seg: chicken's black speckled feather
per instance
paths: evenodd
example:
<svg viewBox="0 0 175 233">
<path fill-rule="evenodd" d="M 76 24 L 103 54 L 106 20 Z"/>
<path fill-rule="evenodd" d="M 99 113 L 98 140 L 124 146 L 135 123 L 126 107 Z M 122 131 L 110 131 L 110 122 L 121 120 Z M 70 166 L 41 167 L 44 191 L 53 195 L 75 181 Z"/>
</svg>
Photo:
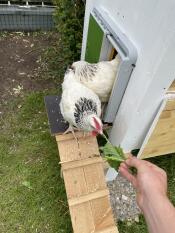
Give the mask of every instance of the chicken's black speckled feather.
<svg viewBox="0 0 175 233">
<path fill-rule="evenodd" d="M 87 63 L 83 68 L 80 73 L 80 76 L 84 77 L 86 79 L 91 78 L 95 76 L 98 69 L 98 65 L 96 64 L 91 64 Z"/>
<path fill-rule="evenodd" d="M 81 97 L 77 102 L 76 104 L 75 102 L 75 110 L 74 115 L 76 124 L 81 128 L 82 122 L 83 122 L 83 118 L 85 115 L 92 114 L 97 114 L 97 105 L 92 99 L 88 99 L 84 97 Z"/>
</svg>

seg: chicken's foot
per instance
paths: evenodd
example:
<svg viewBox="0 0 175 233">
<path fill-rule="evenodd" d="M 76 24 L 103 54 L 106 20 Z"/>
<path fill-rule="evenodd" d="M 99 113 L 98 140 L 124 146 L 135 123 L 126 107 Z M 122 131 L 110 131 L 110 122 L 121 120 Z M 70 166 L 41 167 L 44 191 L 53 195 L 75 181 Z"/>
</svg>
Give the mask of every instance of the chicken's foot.
<svg viewBox="0 0 175 233">
<path fill-rule="evenodd" d="M 75 133 L 74 130 L 78 130 L 78 129 L 69 124 L 69 125 L 68 129 L 62 134 L 66 134 L 70 132 L 72 133 L 74 137 L 78 144 L 78 140 L 76 136 L 75 137 Z"/>
</svg>

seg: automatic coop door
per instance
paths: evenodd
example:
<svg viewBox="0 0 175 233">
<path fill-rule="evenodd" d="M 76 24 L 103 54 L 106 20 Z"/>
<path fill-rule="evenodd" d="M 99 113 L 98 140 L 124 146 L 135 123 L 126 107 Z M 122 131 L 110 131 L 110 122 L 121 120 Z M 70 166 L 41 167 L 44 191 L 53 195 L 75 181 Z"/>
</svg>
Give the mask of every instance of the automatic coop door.
<svg viewBox="0 0 175 233">
<path fill-rule="evenodd" d="M 108 12 L 101 8 L 94 8 L 90 15 L 88 32 L 87 41 L 86 47 L 85 60 L 91 63 L 99 62 L 97 61 L 102 60 L 110 60 L 114 58 L 117 53 L 120 58 L 120 63 L 116 78 L 106 110 L 104 116 L 103 121 L 108 123 L 112 123 L 114 121 L 125 91 L 130 78 L 132 72 L 135 66 L 137 58 L 137 51 L 133 44 L 129 39 L 126 34 L 125 35 L 117 25 L 117 22 L 113 20 L 110 16 L 109 12 Z"/>
</svg>

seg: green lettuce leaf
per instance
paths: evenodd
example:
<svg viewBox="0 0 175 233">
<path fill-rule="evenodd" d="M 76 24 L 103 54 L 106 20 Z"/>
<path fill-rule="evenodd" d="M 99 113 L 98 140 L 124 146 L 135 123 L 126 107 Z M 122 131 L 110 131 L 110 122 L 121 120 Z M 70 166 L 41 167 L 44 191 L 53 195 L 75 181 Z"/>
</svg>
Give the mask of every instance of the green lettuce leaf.
<svg viewBox="0 0 175 233">
<path fill-rule="evenodd" d="M 124 161 L 125 159 L 124 153 L 121 147 L 119 146 L 120 147 L 113 146 L 107 139 L 107 143 L 104 145 L 106 146 L 100 147 L 100 149 L 102 152 L 105 158 L 111 167 L 115 168 L 115 170 L 116 168 L 117 170 L 120 165 L 120 163 Z"/>
</svg>

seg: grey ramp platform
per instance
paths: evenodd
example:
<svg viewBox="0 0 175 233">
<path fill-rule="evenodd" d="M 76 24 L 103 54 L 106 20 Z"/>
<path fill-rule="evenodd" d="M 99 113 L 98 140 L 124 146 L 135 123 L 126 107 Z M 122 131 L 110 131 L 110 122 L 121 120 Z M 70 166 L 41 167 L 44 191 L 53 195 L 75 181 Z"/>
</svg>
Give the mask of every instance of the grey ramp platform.
<svg viewBox="0 0 175 233">
<path fill-rule="evenodd" d="M 61 96 L 53 95 L 48 95 L 50 96 L 45 96 L 44 99 L 46 110 L 47 112 L 50 129 L 52 135 L 64 133 L 68 127 L 68 123 L 64 121 L 64 120 L 61 113 L 59 105 L 60 104 Z"/>
</svg>

